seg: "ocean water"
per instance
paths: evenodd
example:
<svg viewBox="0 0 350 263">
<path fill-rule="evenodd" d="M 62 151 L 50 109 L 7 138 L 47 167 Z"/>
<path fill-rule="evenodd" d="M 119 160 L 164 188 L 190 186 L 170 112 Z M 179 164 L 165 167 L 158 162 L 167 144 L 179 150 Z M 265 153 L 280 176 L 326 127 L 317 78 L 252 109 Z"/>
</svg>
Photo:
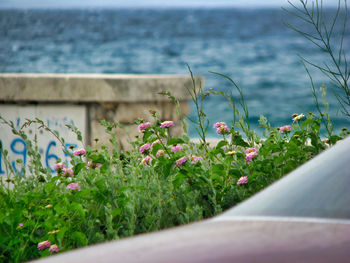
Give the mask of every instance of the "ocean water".
<svg viewBox="0 0 350 263">
<path fill-rule="evenodd" d="M 258 129 L 258 120 L 261 114 L 265 115 L 273 126 L 291 124 L 291 114 L 316 111 L 310 91 L 310 81 L 300 61 L 299 54 L 317 64 L 329 61 L 327 54 L 312 45 L 302 37 L 285 26 L 284 21 L 308 30 L 302 22 L 279 9 L 147 9 L 91 10 L 87 9 L 77 10 L 0 10 L 0 72 L 63 73 L 114 73 L 157 74 L 188 74 L 187 63 L 195 75 L 205 76 L 205 88 L 233 92 L 235 99 L 239 96 L 227 80 L 208 72 L 213 71 L 228 75 L 242 88 L 249 108 L 251 126 Z M 211 122 L 207 132 L 211 136 L 216 136 L 212 124 L 218 121 L 232 122 L 232 113 L 224 98 L 217 96 L 210 96 L 205 101 L 204 110 Z M 349 128 L 349 119 L 342 116 L 332 93 L 332 83 L 319 71 L 310 69 L 317 89 L 324 83 L 328 86 L 328 100 L 336 131 L 345 126 Z M 348 27 L 345 33 L 344 49 L 350 54 L 350 32 Z M 197 137 L 194 126 L 190 121 L 190 137 Z M 335 27 L 335 36 L 339 35 L 341 28 L 337 23 Z M 192 102 L 190 117 L 195 114 Z M 335 10 L 329 9 L 327 14 L 334 14 Z"/>
</svg>

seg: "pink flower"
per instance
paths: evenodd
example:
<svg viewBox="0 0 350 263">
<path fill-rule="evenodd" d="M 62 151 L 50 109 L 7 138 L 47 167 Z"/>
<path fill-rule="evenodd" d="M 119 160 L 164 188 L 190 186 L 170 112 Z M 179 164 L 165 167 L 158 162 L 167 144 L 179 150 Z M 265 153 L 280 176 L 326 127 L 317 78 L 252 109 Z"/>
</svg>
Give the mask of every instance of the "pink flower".
<svg viewBox="0 0 350 263">
<path fill-rule="evenodd" d="M 217 128 L 216 132 L 219 136 L 220 135 L 228 134 L 230 130 L 229 129 L 227 126 L 223 126 L 218 128 Z"/>
<path fill-rule="evenodd" d="M 138 130 L 141 132 L 144 132 L 147 128 L 151 126 L 151 123 L 149 122 L 145 122 L 147 123 L 143 123 L 138 126 Z"/>
<path fill-rule="evenodd" d="M 157 144 L 161 144 L 161 140 L 159 139 L 157 140 L 156 140 L 151 144 L 151 148 L 152 147 Z"/>
<path fill-rule="evenodd" d="M 244 184 L 248 183 L 247 182 L 247 176 L 243 176 L 239 178 L 237 182 L 237 185 Z"/>
<path fill-rule="evenodd" d="M 224 122 L 218 122 L 216 123 L 215 123 L 213 127 L 216 128 L 223 127 L 221 126 L 226 126 L 226 123 Z"/>
<path fill-rule="evenodd" d="M 18 227 L 19 225 L 19 227 L 23 227 L 23 223 L 19 223 Z"/>
<path fill-rule="evenodd" d="M 44 240 L 46 241 L 43 241 L 39 243 L 38 244 L 37 246 L 38 250 L 42 250 L 47 248 L 50 247 L 51 244 L 50 243 L 48 240 Z"/>
<path fill-rule="evenodd" d="M 247 148 L 249 149 L 245 150 L 246 157 L 245 157 L 248 163 L 249 164 L 252 159 L 256 156 L 258 155 L 258 150 L 254 148 Z"/>
<path fill-rule="evenodd" d="M 64 168 L 63 167 L 62 172 L 63 176 L 68 177 L 73 177 L 74 175 L 73 170 Z"/>
<path fill-rule="evenodd" d="M 151 165 L 151 160 L 153 159 L 149 156 L 146 156 L 141 162 L 141 164 L 145 165 L 143 166 L 150 165 Z"/>
<path fill-rule="evenodd" d="M 158 150 L 156 154 L 157 157 L 164 156 L 165 153 L 164 150 Z"/>
<path fill-rule="evenodd" d="M 75 190 L 80 191 L 81 190 L 79 184 L 77 183 L 70 183 L 72 184 L 68 184 L 66 188 L 71 190 Z"/>
<path fill-rule="evenodd" d="M 162 127 L 164 127 L 168 128 L 174 126 L 174 122 L 172 121 L 165 121 L 161 123 L 160 127 L 164 128 Z"/>
<path fill-rule="evenodd" d="M 86 150 L 84 149 L 81 149 L 74 151 L 73 155 L 76 156 L 82 156 L 86 154 Z"/>
<path fill-rule="evenodd" d="M 56 253 L 59 252 L 59 249 L 57 245 L 55 244 L 53 245 L 51 245 L 49 249 L 49 250 L 51 253 L 56 252 Z"/>
<path fill-rule="evenodd" d="M 225 122 L 218 122 L 216 123 L 215 123 L 213 127 L 216 128 L 216 131 L 218 135 L 222 135 L 230 133 L 228 132 L 230 131 Z"/>
<path fill-rule="evenodd" d="M 187 161 L 187 157 L 185 156 L 181 158 L 176 161 L 176 163 L 175 167 L 179 167 Z"/>
<path fill-rule="evenodd" d="M 197 156 L 191 156 L 190 160 L 191 158 L 191 163 L 194 164 L 201 160 L 203 160 L 203 157 Z"/>
<path fill-rule="evenodd" d="M 287 125 L 280 127 L 279 132 L 283 134 L 289 133 L 291 130 L 291 126 L 290 125 Z"/>
<path fill-rule="evenodd" d="M 145 153 L 147 151 L 151 148 L 151 146 L 148 142 L 147 144 L 142 145 L 139 150 L 141 154 Z"/>
<path fill-rule="evenodd" d="M 96 164 L 91 161 L 89 161 L 86 167 L 88 169 L 93 169 L 98 168 L 102 166 L 100 163 L 96 163 Z"/>
<path fill-rule="evenodd" d="M 171 151 L 175 153 L 184 149 L 183 148 L 181 145 L 177 145 L 173 147 L 172 147 Z"/>
<path fill-rule="evenodd" d="M 62 171 L 62 169 L 66 167 L 65 163 L 56 163 L 54 166 L 54 171 L 55 169 L 58 173 Z"/>
</svg>

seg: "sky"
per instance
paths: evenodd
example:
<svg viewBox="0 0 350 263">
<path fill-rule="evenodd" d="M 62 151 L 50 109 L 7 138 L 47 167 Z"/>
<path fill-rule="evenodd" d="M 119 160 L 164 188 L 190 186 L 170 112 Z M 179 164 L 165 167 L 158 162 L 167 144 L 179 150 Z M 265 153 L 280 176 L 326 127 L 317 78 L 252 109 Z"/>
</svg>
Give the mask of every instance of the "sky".
<svg viewBox="0 0 350 263">
<path fill-rule="evenodd" d="M 97 7 L 112 7 L 116 8 L 135 7 L 178 7 L 225 7 L 227 6 L 245 8 L 276 7 L 276 8 L 287 5 L 287 0 L 0 0 L 0 8 L 70 8 L 79 7 L 77 8 L 86 7 L 90 8 Z M 339 0 L 323 0 L 324 3 L 331 6 L 336 6 Z M 292 3 L 299 3 L 299 0 L 291 0 Z"/>
</svg>

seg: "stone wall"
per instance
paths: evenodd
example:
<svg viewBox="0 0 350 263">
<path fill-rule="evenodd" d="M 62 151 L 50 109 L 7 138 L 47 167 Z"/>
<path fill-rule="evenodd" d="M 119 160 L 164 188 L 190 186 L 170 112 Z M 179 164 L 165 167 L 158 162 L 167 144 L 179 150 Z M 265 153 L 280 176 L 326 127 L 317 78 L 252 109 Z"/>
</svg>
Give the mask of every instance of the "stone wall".
<svg viewBox="0 0 350 263">
<path fill-rule="evenodd" d="M 0 74 L 0 105 L 14 105 L 23 106 L 27 105 L 46 106 L 64 105 L 68 106 L 77 105 L 86 108 L 86 124 L 84 128 L 85 143 L 95 145 L 95 138 L 99 138 L 98 145 L 108 143 L 109 139 L 103 128 L 99 123 L 102 119 L 113 122 L 117 121 L 124 125 L 124 131 L 118 128 L 118 139 L 121 147 L 125 149 L 129 148 L 127 140 L 138 134 L 137 127 L 133 122 L 138 118 L 142 118 L 149 122 L 153 120 L 149 110 L 155 110 L 160 113 L 161 120 L 173 120 L 176 125 L 171 132 L 175 135 L 180 135 L 182 131 L 181 121 L 189 112 L 188 102 L 190 98 L 187 88 L 191 88 L 192 82 L 189 76 L 169 75 L 131 75 L 99 74 Z M 164 91 L 168 91 L 180 101 L 181 116 L 177 116 L 175 112 L 175 105 L 165 96 L 157 94 Z M 201 81 L 204 87 L 203 77 L 196 77 L 196 82 Z"/>
</svg>

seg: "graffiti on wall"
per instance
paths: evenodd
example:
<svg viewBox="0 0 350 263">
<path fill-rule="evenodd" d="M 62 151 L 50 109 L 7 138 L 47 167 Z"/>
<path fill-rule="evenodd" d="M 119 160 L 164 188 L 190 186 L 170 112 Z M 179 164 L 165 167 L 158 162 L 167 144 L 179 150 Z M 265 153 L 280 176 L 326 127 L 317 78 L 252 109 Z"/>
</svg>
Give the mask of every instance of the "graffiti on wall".
<svg viewBox="0 0 350 263">
<path fill-rule="evenodd" d="M 41 156 L 41 161 L 44 167 L 48 168 L 54 173 L 53 166 L 59 159 L 63 162 L 69 163 L 69 155 L 63 152 L 66 150 L 70 151 L 83 147 L 82 143 L 77 140 L 77 136 L 67 128 L 67 125 L 75 126 L 81 131 L 83 138 L 85 138 L 86 114 L 86 110 L 84 106 L 68 105 L 70 106 L 60 105 L 40 105 L 34 106 L 0 105 L 0 115 L 5 119 L 14 123 L 16 129 L 20 129 L 26 121 L 26 119 L 32 120 L 38 118 L 44 122 L 51 130 L 58 132 L 59 136 L 64 138 L 64 145 L 59 142 L 55 136 L 43 129 L 38 129 L 38 124 L 33 124 L 23 129 L 30 140 L 33 141 L 36 137 L 38 150 Z M 22 167 L 26 167 L 27 163 L 29 162 L 28 149 L 26 142 L 19 135 L 14 135 L 10 128 L 4 124 L 0 124 L 0 142 L 4 151 L 8 151 L 7 160 L 4 160 L 5 156 L 3 152 L 0 152 L 0 176 L 7 175 L 5 161 L 12 167 L 15 172 L 21 172 Z"/>
</svg>

